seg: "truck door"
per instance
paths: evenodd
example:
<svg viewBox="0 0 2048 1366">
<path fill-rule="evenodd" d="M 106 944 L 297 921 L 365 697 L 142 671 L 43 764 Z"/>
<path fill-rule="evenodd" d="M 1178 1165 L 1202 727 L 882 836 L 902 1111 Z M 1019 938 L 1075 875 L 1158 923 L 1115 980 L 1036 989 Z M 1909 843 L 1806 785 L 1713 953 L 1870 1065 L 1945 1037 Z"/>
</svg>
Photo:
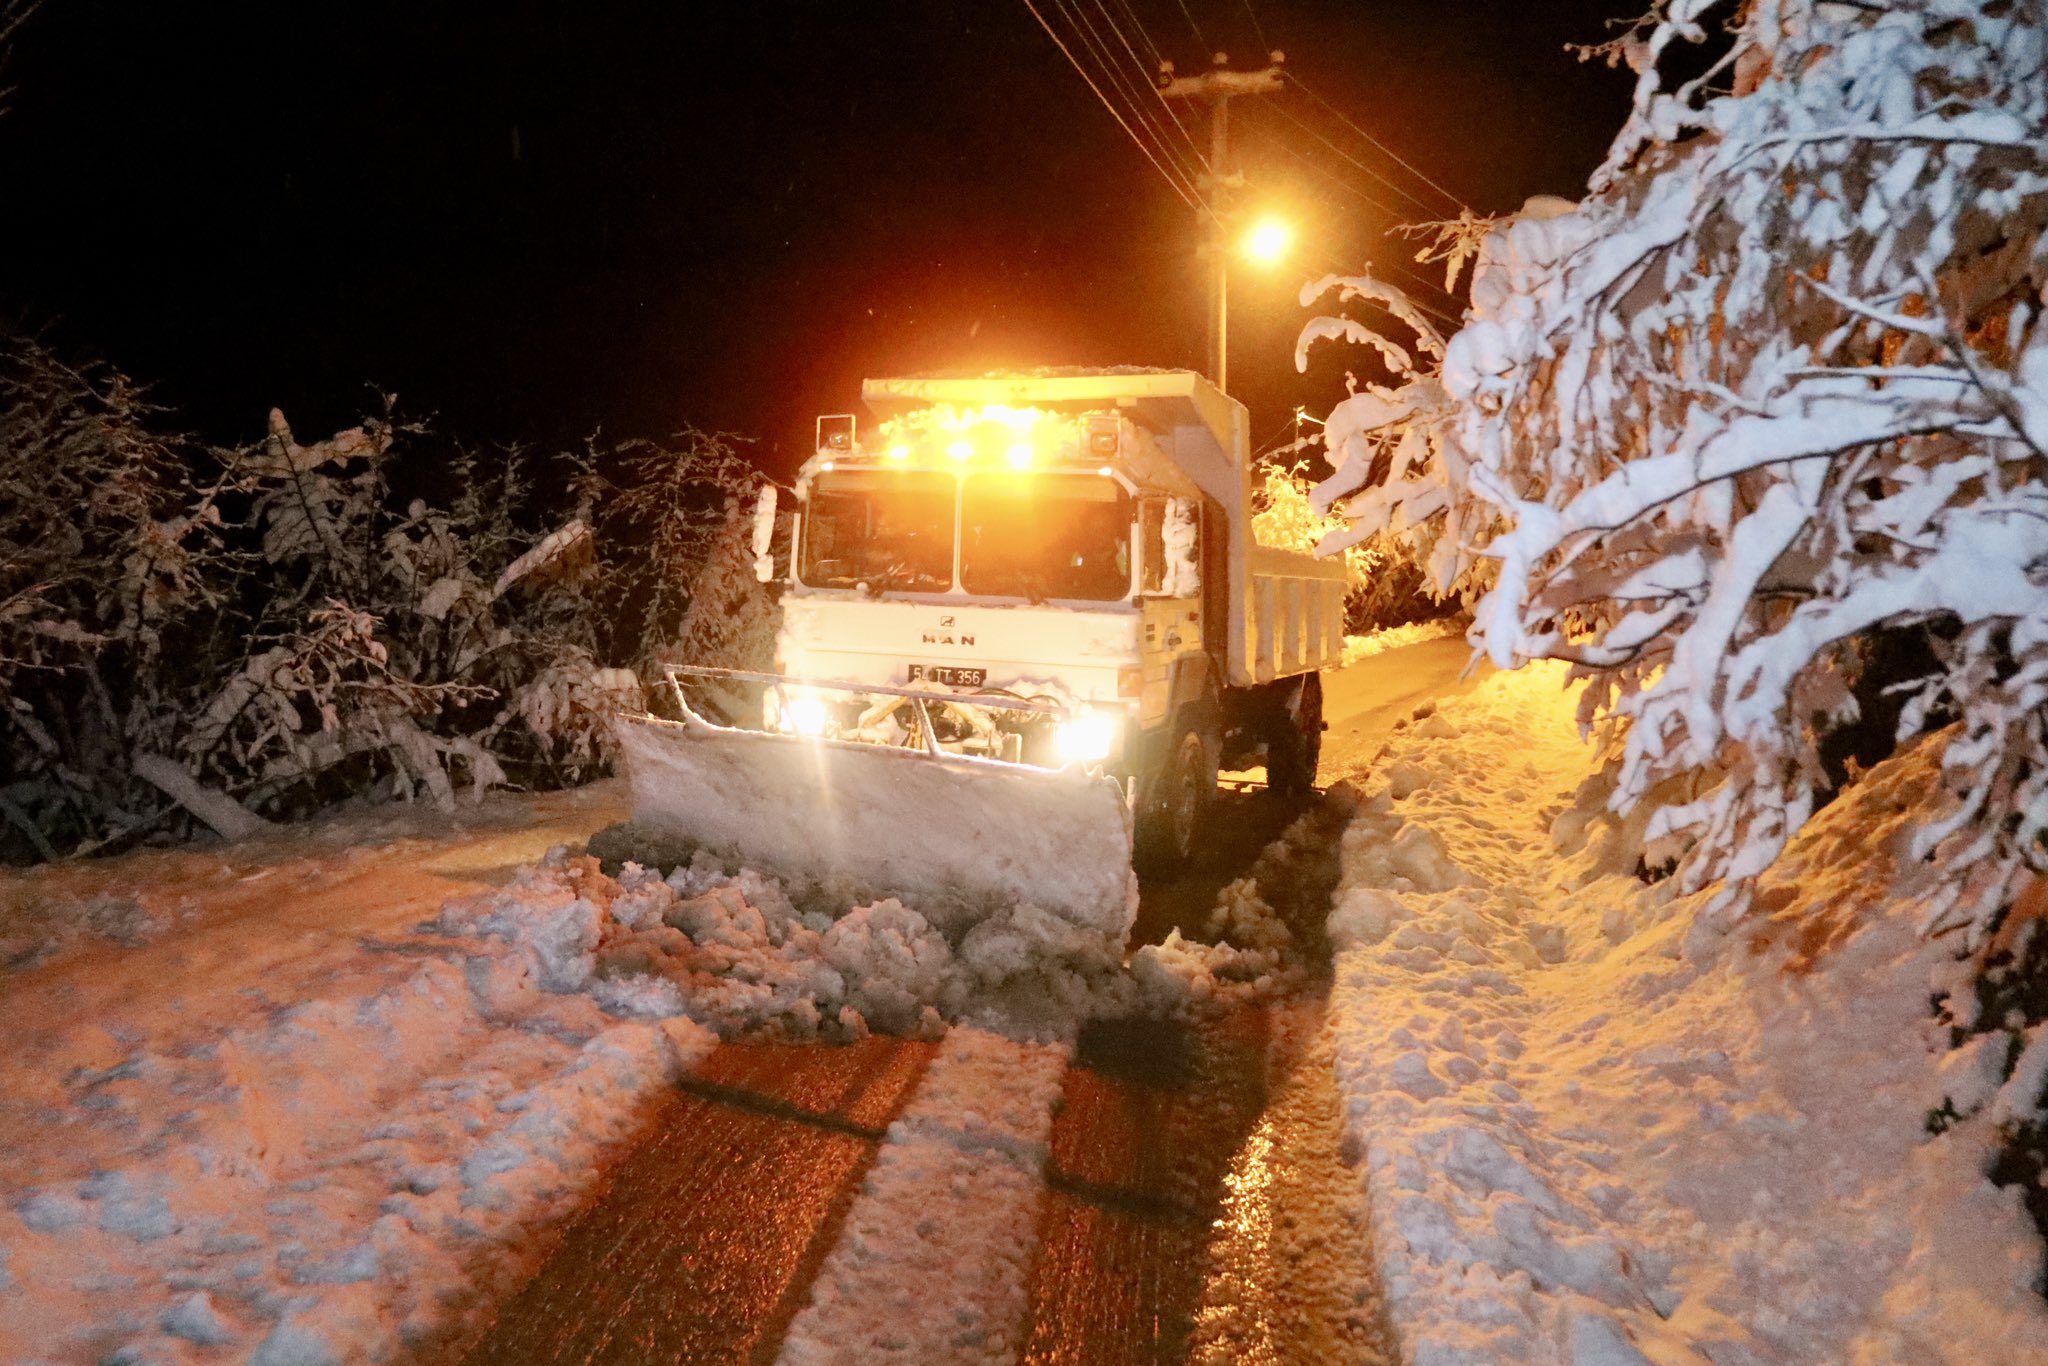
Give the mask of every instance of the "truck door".
<svg viewBox="0 0 2048 1366">
<path fill-rule="evenodd" d="M 1143 681 L 1140 708 L 1140 723 L 1146 730 L 1163 724 L 1170 718 L 1177 661 L 1203 650 L 1202 615 L 1199 596 L 1168 596 L 1169 582 L 1163 533 L 1169 500 L 1153 496 L 1140 503 L 1140 583 Z"/>
</svg>

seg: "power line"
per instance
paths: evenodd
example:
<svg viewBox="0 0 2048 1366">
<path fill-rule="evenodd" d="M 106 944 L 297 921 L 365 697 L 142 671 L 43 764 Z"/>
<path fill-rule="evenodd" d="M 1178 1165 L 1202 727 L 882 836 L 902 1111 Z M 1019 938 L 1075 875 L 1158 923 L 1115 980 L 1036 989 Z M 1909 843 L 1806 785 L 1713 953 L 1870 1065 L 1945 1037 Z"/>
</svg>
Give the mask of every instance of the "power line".
<svg viewBox="0 0 2048 1366">
<path fill-rule="evenodd" d="M 1192 139 L 1186 139 L 1189 148 L 1183 149 L 1164 126 L 1158 106 L 1165 105 L 1147 81 L 1139 85 L 1138 93 L 1132 94 L 1132 78 L 1076 0 L 1069 10 L 1069 0 L 1053 0 L 1099 64 L 1108 82 L 1114 86 L 1135 119 L 1157 140 L 1160 150 L 1175 161 L 1177 170 L 1192 187 L 1205 166 L 1197 150 L 1191 158 Z M 1125 40 L 1124 45 L 1136 61 L 1135 53 Z M 1097 0 L 1097 7 L 1108 20 L 1108 15 Z"/>
<path fill-rule="evenodd" d="M 1374 263 L 1370 259 L 1373 253 L 1366 249 L 1359 249 L 1358 256 L 1367 262 L 1363 267 L 1342 265 L 1332 251 L 1319 256 L 1322 273 L 1343 278 L 1356 278 L 1362 274 L 1378 278 L 1379 282 L 1399 288 L 1411 306 L 1443 324 L 1453 333 L 1463 326 L 1462 319 L 1417 296 L 1412 289 L 1388 278 L 1385 272 L 1390 269 L 1408 276 L 1422 286 L 1444 296 L 1451 306 L 1458 307 L 1461 301 L 1445 293 L 1441 287 L 1405 267 L 1398 261 Z M 1358 301 L 1388 311 L 1385 305 L 1372 299 Z"/>
<path fill-rule="evenodd" d="M 1393 223 L 1398 224 L 1409 215 L 1387 203 L 1331 168 L 1324 159 L 1310 156 L 1295 147 L 1278 129 L 1267 126 L 1263 120 L 1247 126 L 1251 134 L 1329 182 L 1330 186 L 1380 211 Z M 1428 290 L 1455 306 L 1463 306 L 1460 297 L 1428 276 L 1397 261 L 1388 263 L 1417 287 Z"/>
<path fill-rule="evenodd" d="M 1249 130 L 1253 136 L 1260 138 L 1328 179 L 1335 185 L 1385 213 L 1395 222 L 1403 221 L 1407 216 L 1406 211 L 1391 206 L 1330 169 L 1321 162 L 1306 155 L 1289 144 L 1273 131 L 1254 125 Z"/>
<path fill-rule="evenodd" d="M 1401 289 L 1411 306 L 1443 323 L 1454 333 L 1463 326 L 1462 320 L 1452 315 L 1443 308 L 1417 296 L 1412 289 L 1385 277 L 1384 271 L 1388 269 L 1407 276 L 1418 284 L 1441 293 L 1441 288 L 1402 266 L 1398 261 L 1375 263 L 1368 261 L 1363 270 L 1363 274 L 1380 276 L 1381 282 Z M 1339 268 L 1325 268 L 1339 276 L 1354 277 L 1361 273 L 1359 268 Z M 1451 302 L 1454 306 L 1458 301 L 1452 298 Z M 1360 255 L 1370 256 L 1369 252 Z"/>
<path fill-rule="evenodd" d="M 1164 60 L 1162 52 L 1152 40 L 1143 23 L 1133 8 L 1130 0 L 1116 0 L 1119 6 L 1150 54 L 1153 72 L 1157 70 Z"/>
<path fill-rule="evenodd" d="M 1141 151 L 1189 206 L 1200 212 L 1206 207 L 1198 198 L 1182 185 L 1153 152 L 1149 144 L 1135 131 L 1058 34 L 1046 20 L 1033 0 L 1023 0 L 1026 7 L 1118 123 L 1137 145 Z"/>
<path fill-rule="evenodd" d="M 1450 308 L 1462 310 L 1466 300 L 1447 288 L 1437 279 L 1415 268 L 1407 259 L 1407 252 L 1386 234 L 1345 234 L 1339 240 L 1343 250 L 1354 252 L 1359 258 L 1374 262 L 1369 268 L 1390 283 L 1394 283 L 1388 273 L 1402 277 L 1401 287 L 1413 296 L 1418 289 Z M 1376 241 L 1383 249 L 1375 250 Z M 1457 320 L 1445 317 L 1450 323 Z M 1426 306 L 1418 299 L 1418 306 Z"/>
<path fill-rule="evenodd" d="M 1206 160 L 1173 105 L 1161 95 L 1151 76 L 1163 66 L 1163 58 L 1159 48 L 1153 42 L 1128 0 L 1116 0 L 1126 17 L 1151 55 L 1151 66 L 1147 68 L 1136 52 L 1122 28 L 1108 10 L 1104 0 L 1095 0 L 1109 25 L 1131 56 L 1133 63 L 1146 73 L 1146 83 L 1153 97 L 1166 112 L 1176 128 L 1206 169 Z"/>
<path fill-rule="evenodd" d="M 1270 46 L 1267 40 L 1255 9 L 1252 0 L 1242 0 L 1243 6 L 1252 23 L 1253 27 L 1262 51 L 1268 50 Z"/>
<path fill-rule="evenodd" d="M 1409 306 L 1445 326 L 1448 330 L 1447 336 L 1460 330 L 1463 325 L 1462 320 L 1452 316 L 1443 310 L 1418 299 L 1404 289 L 1403 293 Z M 1363 305 L 1380 309 L 1399 320 L 1399 315 L 1392 307 L 1378 300 L 1370 299 L 1362 299 L 1353 301 Z M 1346 269 L 1329 265 L 1325 272 L 1344 278 L 1357 278 L 1362 273 L 1356 268 Z M 1372 273 L 1369 266 L 1363 273 L 1369 277 Z M 1385 284 L 1394 284 L 1383 280 Z"/>
<path fill-rule="evenodd" d="M 1452 204 L 1462 210 L 1466 207 L 1466 201 L 1452 193 L 1354 122 L 1340 110 L 1290 73 L 1291 83 L 1328 111 L 1353 132 L 1436 191 Z"/>
<path fill-rule="evenodd" d="M 1276 106 L 1278 112 L 1314 137 L 1339 156 L 1394 192 L 1407 198 L 1426 213 L 1440 213 L 1439 209 L 1374 169 L 1366 163 L 1353 156 L 1293 113 L 1281 106 Z"/>
<path fill-rule="evenodd" d="M 1196 39 L 1205 54 L 1212 53 L 1215 49 L 1211 48 L 1192 15 L 1185 0 L 1179 0 L 1179 7 Z"/>
</svg>

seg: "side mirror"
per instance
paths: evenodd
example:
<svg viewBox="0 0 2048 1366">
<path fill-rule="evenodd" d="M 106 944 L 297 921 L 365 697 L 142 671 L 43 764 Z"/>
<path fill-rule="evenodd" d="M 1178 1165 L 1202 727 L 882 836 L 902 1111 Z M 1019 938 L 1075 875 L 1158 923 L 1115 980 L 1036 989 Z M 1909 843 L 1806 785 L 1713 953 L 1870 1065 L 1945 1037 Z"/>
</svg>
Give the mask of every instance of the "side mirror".
<svg viewBox="0 0 2048 1366">
<path fill-rule="evenodd" d="M 763 584 L 772 583 L 776 577 L 772 548 L 779 490 L 772 484 L 764 484 L 759 493 L 755 508 L 751 544 L 754 557 L 754 574 L 757 581 Z"/>
</svg>

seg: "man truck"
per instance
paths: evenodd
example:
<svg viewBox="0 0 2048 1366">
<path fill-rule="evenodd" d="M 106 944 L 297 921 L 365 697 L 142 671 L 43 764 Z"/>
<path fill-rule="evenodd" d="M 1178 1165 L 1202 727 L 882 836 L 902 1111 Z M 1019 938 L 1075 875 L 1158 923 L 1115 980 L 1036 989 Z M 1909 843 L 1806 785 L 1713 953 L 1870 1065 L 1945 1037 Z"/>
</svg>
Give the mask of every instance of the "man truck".
<svg viewBox="0 0 2048 1366">
<path fill-rule="evenodd" d="M 781 621 L 773 671 L 678 667 L 669 677 L 680 720 L 634 715 L 620 720 L 637 824 L 790 877 L 839 880 L 851 895 L 897 895 L 935 912 L 970 915 L 1001 899 L 1024 900 L 1104 931 L 1128 924 L 1134 902 L 1130 867 L 1172 868 L 1194 852 L 1221 770 L 1264 765 L 1271 789 L 1297 795 L 1314 784 L 1323 728 L 1320 672 L 1342 660 L 1345 586 L 1342 564 L 1255 544 L 1246 410 L 1195 372 L 1128 368 L 873 379 L 861 389 L 868 414 L 818 418 L 816 448 L 799 472 L 788 566 L 766 560 L 775 496 L 767 490 L 755 544 L 764 577 L 781 579 Z M 760 686 L 759 727 L 715 725 L 690 705 L 693 677 Z"/>
</svg>

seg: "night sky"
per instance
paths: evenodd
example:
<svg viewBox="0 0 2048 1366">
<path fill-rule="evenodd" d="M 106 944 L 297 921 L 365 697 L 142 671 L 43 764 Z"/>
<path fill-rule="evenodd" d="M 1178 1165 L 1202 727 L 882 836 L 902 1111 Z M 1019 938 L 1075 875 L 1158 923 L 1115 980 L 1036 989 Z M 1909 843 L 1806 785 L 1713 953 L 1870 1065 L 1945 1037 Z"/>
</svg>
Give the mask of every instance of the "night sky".
<svg viewBox="0 0 2048 1366">
<path fill-rule="evenodd" d="M 1204 346 L 1194 217 L 1107 113 L 1019 0 L 696 4 L 237 3 L 181 4 L 48 0 L 21 34 L 5 76 L 15 89 L 0 124 L 0 314 L 75 354 L 100 354 L 151 385 L 184 427 L 219 442 L 251 440 L 274 403 L 309 437 L 371 411 L 375 385 L 469 439 L 563 443 L 589 432 L 660 435 L 687 423 L 759 435 L 767 467 L 786 475 L 808 443 L 812 415 L 855 406 L 861 375 L 1011 364 L 1201 364 Z M 1480 212 L 1511 210 L 1535 192 L 1577 196 L 1626 110 L 1628 76 L 1574 61 L 1562 44 L 1602 38 L 1604 18 L 1639 12 L 1642 0 L 1257 0 L 1256 24 L 1302 82 Z M 1400 263 L 1412 249 L 1380 235 L 1394 217 L 1442 216 L 1451 209 L 1303 94 L 1232 105 L 1249 201 L 1281 203 L 1304 221 L 1303 263 L 1275 275 L 1237 274 L 1232 388 L 1252 405 L 1255 438 L 1271 436 L 1298 400 L 1328 406 L 1341 364 L 1298 381 L 1290 365 L 1300 279 L 1326 266 Z M 1173 0 L 1130 0 L 1147 36 L 1186 73 L 1206 64 L 1192 27 L 1242 68 L 1263 50 L 1245 0 Z M 1039 1 L 1049 20 L 1123 13 L 1123 0 Z M 1428 211 L 1371 177 L 1374 170 L 1418 196 Z"/>
</svg>

